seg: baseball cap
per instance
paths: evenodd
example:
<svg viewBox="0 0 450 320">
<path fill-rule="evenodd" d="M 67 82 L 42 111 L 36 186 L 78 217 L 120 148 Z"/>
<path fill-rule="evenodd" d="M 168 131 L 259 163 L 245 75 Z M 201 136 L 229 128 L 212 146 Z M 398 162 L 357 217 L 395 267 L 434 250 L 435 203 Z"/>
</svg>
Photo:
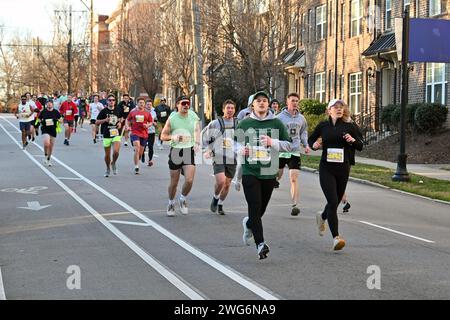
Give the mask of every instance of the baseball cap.
<svg viewBox="0 0 450 320">
<path fill-rule="evenodd" d="M 176 103 L 180 102 L 181 101 L 186 100 L 190 101 L 190 99 L 186 96 L 181 96 L 176 99 Z"/>
<path fill-rule="evenodd" d="M 270 102 L 270 98 L 268 94 L 264 91 L 259 91 L 257 92 L 251 96 L 252 98 L 251 104 L 252 102 L 253 104 L 253 102 L 257 97 L 262 96 L 266 97 Z"/>
<path fill-rule="evenodd" d="M 329 109 L 338 103 L 343 104 L 341 105 L 346 105 L 344 101 L 340 99 L 332 99 L 328 104 L 327 109 Z"/>
</svg>

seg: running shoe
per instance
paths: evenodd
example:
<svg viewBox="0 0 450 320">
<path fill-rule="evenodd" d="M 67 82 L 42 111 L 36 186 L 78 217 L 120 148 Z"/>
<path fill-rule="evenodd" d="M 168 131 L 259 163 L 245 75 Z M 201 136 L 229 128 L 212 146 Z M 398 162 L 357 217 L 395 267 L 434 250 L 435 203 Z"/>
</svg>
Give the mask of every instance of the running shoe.
<svg viewBox="0 0 450 320">
<path fill-rule="evenodd" d="M 167 216 L 171 217 L 175 216 L 175 208 L 174 204 L 169 204 L 167 210 Z"/>
<path fill-rule="evenodd" d="M 232 184 L 234 185 L 235 190 L 239 192 L 241 188 L 241 184 L 240 180 L 236 179 L 234 180 L 232 180 Z"/>
<path fill-rule="evenodd" d="M 325 232 L 326 227 L 325 220 L 322 219 L 322 212 L 318 212 L 316 215 L 316 222 L 318 229 L 319 236 L 323 236 Z"/>
<path fill-rule="evenodd" d="M 243 240 L 244 245 L 250 246 L 250 241 L 253 237 L 253 234 L 250 228 L 247 227 L 247 223 L 249 219 L 248 217 L 244 217 L 242 221 L 243 230 L 244 230 L 242 238 Z"/>
<path fill-rule="evenodd" d="M 69 140 L 67 140 L 67 144 L 65 145 L 69 146 L 70 145 Z"/>
<path fill-rule="evenodd" d="M 129 142 L 125 141 L 124 146 L 128 146 L 128 143 Z"/>
<path fill-rule="evenodd" d="M 64 145 L 68 145 L 68 140 L 66 138 L 64 141 Z"/>
<path fill-rule="evenodd" d="M 34 142 L 35 141 L 35 137 L 32 137 L 31 141 Z"/>
<path fill-rule="evenodd" d="M 345 246 L 345 240 L 341 238 L 338 236 L 336 236 L 333 240 L 333 250 L 336 251 L 342 250 Z"/>
<path fill-rule="evenodd" d="M 180 201 L 182 200 L 179 200 L 180 210 L 183 215 L 187 215 L 189 213 L 187 204 L 186 200 Z"/>
<path fill-rule="evenodd" d="M 267 256 L 270 250 L 270 249 L 264 242 L 260 244 L 259 244 L 257 248 L 258 255 L 260 260 L 267 258 Z"/>
<path fill-rule="evenodd" d="M 23 150 L 25 150 L 28 145 L 28 142 L 25 142 L 25 144 L 23 144 Z"/>
<path fill-rule="evenodd" d="M 93 143 L 96 144 L 97 143 L 96 139 L 93 139 Z"/>
<path fill-rule="evenodd" d="M 117 167 L 115 163 L 111 163 L 112 170 L 114 175 L 117 175 L 118 173 Z"/>
<path fill-rule="evenodd" d="M 296 207 L 298 206 L 295 205 L 292 207 L 291 216 L 298 216 L 300 213 L 300 209 Z"/>
<path fill-rule="evenodd" d="M 214 213 L 217 211 L 218 207 L 218 203 L 219 199 L 217 199 L 214 197 L 213 197 L 211 202 L 210 207 L 211 212 L 215 212 Z"/>
<path fill-rule="evenodd" d="M 351 206 L 349 202 L 346 202 L 344 206 L 343 207 L 343 213 L 348 213 L 350 208 L 351 208 Z"/>
<path fill-rule="evenodd" d="M 51 161 L 52 160 L 48 160 L 48 167 L 52 167 L 53 165 Z"/>
<path fill-rule="evenodd" d="M 280 187 L 280 185 L 279 181 L 276 181 L 274 187 L 275 189 L 276 187 L 276 189 Z"/>
<path fill-rule="evenodd" d="M 107 177 L 111 176 L 110 175 L 110 169 L 107 169 L 104 176 Z"/>
<path fill-rule="evenodd" d="M 134 171 L 135 175 L 138 175 L 139 173 L 139 168 L 137 167 L 133 169 L 135 170 Z"/>
<path fill-rule="evenodd" d="M 48 166 L 49 162 L 47 158 L 44 158 L 44 162 L 43 160 L 45 166 Z"/>
<path fill-rule="evenodd" d="M 218 214 L 221 215 L 225 215 L 225 213 L 223 209 L 223 205 L 218 205 Z"/>
<path fill-rule="evenodd" d="M 149 161 L 148 164 L 149 167 L 153 166 L 154 162 L 153 164 L 153 161 Z"/>
</svg>

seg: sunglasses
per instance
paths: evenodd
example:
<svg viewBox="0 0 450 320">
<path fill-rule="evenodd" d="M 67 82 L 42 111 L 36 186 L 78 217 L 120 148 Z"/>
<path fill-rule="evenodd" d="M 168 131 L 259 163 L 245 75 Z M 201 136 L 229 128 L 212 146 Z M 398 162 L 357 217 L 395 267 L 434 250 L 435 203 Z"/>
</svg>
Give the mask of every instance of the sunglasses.
<svg viewBox="0 0 450 320">
<path fill-rule="evenodd" d="M 181 101 L 181 106 L 190 106 L 190 102 L 188 101 L 183 101 L 182 103 Z"/>
</svg>

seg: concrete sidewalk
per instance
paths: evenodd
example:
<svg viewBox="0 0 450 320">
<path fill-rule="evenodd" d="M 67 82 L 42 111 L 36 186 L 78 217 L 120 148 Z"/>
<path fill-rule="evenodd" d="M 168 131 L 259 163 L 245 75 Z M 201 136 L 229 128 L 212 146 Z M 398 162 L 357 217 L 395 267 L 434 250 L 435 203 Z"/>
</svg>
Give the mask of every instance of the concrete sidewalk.
<svg viewBox="0 0 450 320">
<path fill-rule="evenodd" d="M 450 181 L 450 164 L 407 164 L 407 169 L 409 173 L 420 175 L 431 178 Z M 397 163 L 369 158 L 361 157 L 356 156 L 356 163 L 360 163 L 365 164 L 374 165 L 391 169 L 396 170 L 397 167 Z M 319 151 L 313 151 L 310 153 L 311 155 L 320 156 L 322 152 L 321 150 Z M 443 168 L 448 168 L 448 170 L 441 169 Z"/>
<path fill-rule="evenodd" d="M 411 173 L 437 179 L 450 181 L 450 164 L 407 164 L 407 169 L 409 173 Z M 389 168 L 395 170 L 397 167 L 397 163 L 386 161 L 380 160 L 361 157 L 356 157 L 356 162 L 358 163 L 374 165 Z M 441 168 L 449 168 L 449 170 L 445 170 Z"/>
</svg>

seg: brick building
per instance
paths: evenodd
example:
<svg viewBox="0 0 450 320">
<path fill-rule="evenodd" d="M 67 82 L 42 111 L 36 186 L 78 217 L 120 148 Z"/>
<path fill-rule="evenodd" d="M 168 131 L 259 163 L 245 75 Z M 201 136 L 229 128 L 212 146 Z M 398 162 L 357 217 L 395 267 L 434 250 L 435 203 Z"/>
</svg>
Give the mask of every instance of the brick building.
<svg viewBox="0 0 450 320">
<path fill-rule="evenodd" d="M 401 18 L 404 9 L 409 6 L 411 17 L 449 19 L 450 0 L 348 0 L 290 0 L 297 6 L 291 6 L 291 16 L 295 17 L 291 23 L 291 34 L 290 43 L 283 56 L 286 79 L 285 92 L 297 91 L 302 99 L 314 98 L 324 102 L 335 97 L 342 98 L 347 101 L 353 113 L 369 120 L 372 127 L 377 128 L 379 111 L 384 105 L 400 103 L 401 73 L 395 45 L 395 18 Z M 449 106 L 449 94 L 447 83 L 450 76 L 450 64 L 413 63 L 410 74 L 409 103 L 424 102 L 438 102 Z"/>
</svg>

